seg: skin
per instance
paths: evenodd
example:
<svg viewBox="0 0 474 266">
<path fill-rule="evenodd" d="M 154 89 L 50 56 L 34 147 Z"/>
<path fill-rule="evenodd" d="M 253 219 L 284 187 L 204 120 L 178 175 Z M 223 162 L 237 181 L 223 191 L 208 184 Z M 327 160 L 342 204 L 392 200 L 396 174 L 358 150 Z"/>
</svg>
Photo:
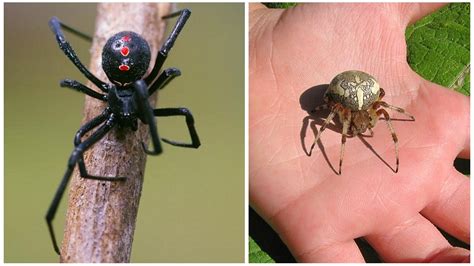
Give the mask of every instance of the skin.
<svg viewBox="0 0 474 266">
<path fill-rule="evenodd" d="M 268 9 L 258 4 L 250 4 L 250 53 L 249 142 L 250 204 L 277 232 L 299 262 L 364 262 L 363 258 L 353 239 L 363 236 L 385 262 L 456 262 L 469 261 L 469 251 L 451 246 L 435 227 L 439 227 L 469 244 L 469 179 L 454 169 L 453 161 L 456 157 L 469 158 L 469 98 L 425 80 L 412 71 L 406 61 L 406 46 L 404 34 L 406 26 L 442 6 L 438 4 L 392 4 L 320 4 L 300 5 L 289 10 Z M 400 148 L 400 170 L 394 174 L 395 158 L 394 145 L 385 121 L 379 121 L 375 127 L 373 137 L 353 137 L 347 139 L 341 176 L 336 175 L 341 141 L 341 126 L 337 122 L 325 130 L 310 157 L 306 153 L 328 112 L 309 117 L 307 112 L 323 102 L 324 86 L 337 74 L 350 69 L 362 70 L 376 77 L 386 93 L 384 101 L 403 108 L 415 116 L 416 121 L 393 121 Z M 392 110 L 387 110 L 392 118 L 407 118 Z"/>
</svg>

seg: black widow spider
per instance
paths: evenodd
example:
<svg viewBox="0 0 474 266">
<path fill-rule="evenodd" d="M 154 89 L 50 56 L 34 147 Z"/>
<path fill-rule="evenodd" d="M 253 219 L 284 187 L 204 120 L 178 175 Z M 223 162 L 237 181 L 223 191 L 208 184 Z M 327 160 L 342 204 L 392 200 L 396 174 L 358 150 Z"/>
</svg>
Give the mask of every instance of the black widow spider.
<svg viewBox="0 0 474 266">
<path fill-rule="evenodd" d="M 144 77 L 151 59 L 151 52 L 148 44 L 139 34 L 129 31 L 119 32 L 107 40 L 102 52 L 102 67 L 111 84 L 105 83 L 93 75 L 81 62 L 64 36 L 61 27 L 83 38 L 92 40 L 92 38 L 75 30 L 60 22 L 57 17 L 50 18 L 49 25 L 55 36 L 60 48 L 79 70 L 83 74 L 105 94 L 97 92 L 74 80 L 65 79 L 60 82 L 60 87 L 67 87 L 79 91 L 108 104 L 102 113 L 85 124 L 75 134 L 74 143 L 75 147 L 68 161 L 67 168 L 46 215 L 46 220 L 55 251 L 60 254 L 53 228 L 52 223 L 62 197 L 76 164 L 78 164 L 81 177 L 90 179 L 110 181 L 116 181 L 125 180 L 125 177 L 109 177 L 95 176 L 88 174 L 84 162 L 83 153 L 95 143 L 101 139 L 114 127 L 129 128 L 136 131 L 138 127 L 138 119 L 148 125 L 153 146 L 153 150 L 147 150 L 145 144 L 142 143 L 145 153 L 152 155 L 159 155 L 162 151 L 160 140 L 157 130 L 154 116 L 185 116 L 187 125 L 192 142 L 191 144 L 172 141 L 163 138 L 162 141 L 175 146 L 191 148 L 198 148 L 200 144 L 199 138 L 195 129 L 193 116 L 187 108 L 163 108 L 153 109 L 147 98 L 156 91 L 161 89 L 174 78 L 181 74 L 177 68 L 168 68 L 159 73 L 168 54 L 191 13 L 187 8 L 164 16 L 163 19 L 179 16 L 177 23 L 157 54 L 154 66 L 148 76 Z M 85 134 L 98 126 L 96 131 L 83 141 L 81 139 Z"/>
</svg>

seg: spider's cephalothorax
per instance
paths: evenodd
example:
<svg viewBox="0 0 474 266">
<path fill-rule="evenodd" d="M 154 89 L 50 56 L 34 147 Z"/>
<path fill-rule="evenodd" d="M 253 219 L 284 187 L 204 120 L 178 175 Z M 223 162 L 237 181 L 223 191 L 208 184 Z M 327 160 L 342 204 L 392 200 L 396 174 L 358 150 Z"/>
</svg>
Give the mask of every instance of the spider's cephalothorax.
<svg viewBox="0 0 474 266">
<path fill-rule="evenodd" d="M 148 125 L 153 149 L 148 151 L 143 143 L 144 150 L 147 154 L 156 155 L 161 153 L 162 149 L 156 126 L 155 117 L 170 116 L 184 116 L 191 139 L 191 143 L 177 142 L 162 138 L 162 141 L 175 146 L 193 148 L 197 148 L 201 145 L 194 124 L 194 119 L 190 111 L 186 108 L 163 108 L 153 109 L 147 98 L 156 91 L 161 89 L 174 78 L 181 74 L 179 70 L 175 68 L 161 69 L 173 45 L 191 13 L 186 9 L 162 17 L 165 19 L 179 16 L 178 20 L 169 36 L 165 41 L 156 56 L 154 65 L 149 75 L 144 77 L 148 69 L 151 58 L 150 48 L 147 42 L 138 34 L 130 31 L 119 32 L 111 37 L 104 46 L 102 56 L 102 66 L 111 84 L 103 82 L 94 75 L 82 64 L 62 32 L 62 28 L 88 40 L 92 40 L 92 38 L 61 23 L 58 18 L 54 17 L 49 21 L 49 25 L 55 36 L 60 48 L 84 76 L 100 89 L 103 93 L 98 92 L 74 80 L 65 79 L 60 82 L 60 86 L 74 89 L 106 103 L 106 107 L 101 114 L 84 124 L 77 132 L 74 139 L 75 148 L 69 158 L 66 171 L 46 215 L 46 220 L 55 251 L 59 254 L 59 250 L 53 228 L 52 223 L 61 199 L 76 164 L 78 165 L 81 177 L 98 180 L 115 181 L 124 180 L 126 177 L 106 177 L 90 175 L 87 171 L 82 154 L 115 127 L 137 129 L 139 120 Z M 82 139 L 85 135 L 94 129 L 88 138 Z"/>
<path fill-rule="evenodd" d="M 141 36 L 136 33 L 128 31 L 123 31 L 112 36 L 106 43 L 103 49 L 102 56 L 102 66 L 106 74 L 110 81 L 116 84 L 121 85 L 127 84 L 140 79 L 144 76 L 148 68 L 151 58 L 151 54 L 149 45 Z"/>
<path fill-rule="evenodd" d="M 383 115 L 391 132 L 395 146 L 396 158 L 396 167 L 394 171 L 398 172 L 399 165 L 398 148 L 398 140 L 387 111 L 381 107 L 383 107 L 397 111 L 408 116 L 414 121 L 414 116 L 406 112 L 401 108 L 390 105 L 383 101 L 384 91 L 374 77 L 362 71 L 353 70 L 343 72 L 334 77 L 325 93 L 324 98 L 325 104 L 315 108 L 312 112 L 324 109 L 331 109 L 330 113 L 324 122 L 316 136 L 311 149 L 313 149 L 322 132 L 334 117 L 337 113 L 343 127 L 342 132 L 342 140 L 340 153 L 339 170 L 340 175 L 344 153 L 344 146 L 348 133 L 355 135 L 364 133 L 368 129 L 373 136 L 372 129 L 376 124 L 380 116 Z"/>
</svg>

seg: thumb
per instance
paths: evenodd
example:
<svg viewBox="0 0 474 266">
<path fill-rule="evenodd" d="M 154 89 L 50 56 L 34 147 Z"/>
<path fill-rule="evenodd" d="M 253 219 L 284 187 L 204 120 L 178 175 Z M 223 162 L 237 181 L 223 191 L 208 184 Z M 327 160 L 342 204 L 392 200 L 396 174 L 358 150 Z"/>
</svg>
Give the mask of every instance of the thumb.
<svg viewBox="0 0 474 266">
<path fill-rule="evenodd" d="M 425 16 L 426 16 L 438 9 L 444 6 L 446 4 L 440 3 L 404 3 L 399 5 L 400 18 L 404 25 L 406 25 L 411 24 Z"/>
</svg>

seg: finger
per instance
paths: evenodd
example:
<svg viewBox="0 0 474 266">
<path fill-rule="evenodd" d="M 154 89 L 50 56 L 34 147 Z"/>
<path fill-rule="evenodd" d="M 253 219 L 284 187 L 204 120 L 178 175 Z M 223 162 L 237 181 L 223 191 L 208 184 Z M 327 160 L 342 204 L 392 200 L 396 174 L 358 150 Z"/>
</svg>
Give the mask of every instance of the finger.
<svg viewBox="0 0 474 266">
<path fill-rule="evenodd" d="M 436 116 L 444 123 L 443 127 L 456 130 L 445 131 L 450 134 L 449 138 L 453 148 L 454 156 L 467 159 L 470 158 L 470 98 L 460 93 L 426 80 L 417 74 L 413 72 L 413 74 L 420 83 L 420 85 L 427 94 L 423 96 L 432 106 L 431 112 L 437 113 L 442 112 L 443 114 Z"/>
<path fill-rule="evenodd" d="M 256 10 L 261 9 L 266 9 L 266 6 L 260 3 L 249 3 L 249 13 L 250 13 Z"/>
<path fill-rule="evenodd" d="M 439 251 L 451 248 L 448 242 L 434 225 L 420 214 L 416 214 L 415 216 L 392 228 L 390 230 L 377 233 L 364 237 L 383 259 L 385 262 L 424 262 L 429 260 Z"/>
<path fill-rule="evenodd" d="M 467 139 L 463 148 L 458 155 L 459 158 L 466 159 L 470 159 L 470 144 L 469 146 L 470 139 Z"/>
<path fill-rule="evenodd" d="M 470 253 L 468 250 L 461 248 L 456 247 L 452 247 L 447 249 L 443 250 L 434 256 L 429 262 L 434 263 L 469 263 L 470 261 Z"/>
<path fill-rule="evenodd" d="M 404 25 L 412 24 L 423 17 L 428 15 L 433 12 L 447 4 L 441 3 L 428 3 L 424 4 L 418 3 L 405 3 L 399 5 L 400 18 Z"/>
<path fill-rule="evenodd" d="M 270 9 L 262 4 L 258 3 L 254 3 L 249 5 L 249 28 L 251 33 L 256 30 L 254 26 L 257 25 L 259 29 L 267 27 L 273 26 L 272 22 L 273 23 L 278 20 L 279 17 L 284 10 L 282 9 Z"/>
<path fill-rule="evenodd" d="M 459 140 L 461 141 L 460 147 L 460 151 L 458 157 L 466 159 L 470 159 L 470 98 L 458 93 L 456 95 L 456 99 L 455 99 L 458 104 L 459 115 L 458 116 L 456 128 L 460 129 L 458 133 Z"/>
<path fill-rule="evenodd" d="M 354 240 L 350 240 L 342 243 L 335 243 L 323 246 L 319 246 L 310 251 L 296 256 L 297 262 L 310 262 L 339 263 L 361 263 L 365 262 L 363 257 L 359 249 Z"/>
<path fill-rule="evenodd" d="M 468 110 L 465 116 L 464 122 L 465 121 L 466 121 L 462 126 L 461 124 L 459 128 L 465 128 L 464 132 L 463 133 L 460 137 L 465 141 L 462 145 L 460 153 L 458 155 L 459 158 L 468 159 L 470 158 L 470 124 L 469 126 L 470 120 L 469 116 L 470 112 Z M 469 99 L 467 96 L 467 103 L 469 106 Z"/>
<path fill-rule="evenodd" d="M 272 214 L 268 221 L 277 232 L 298 261 L 305 262 L 363 262 L 364 258 L 354 241 L 354 239 L 367 234 L 373 228 L 379 226 L 385 226 L 389 219 L 376 214 L 380 213 L 380 207 L 385 209 L 388 205 L 377 206 L 365 200 L 366 195 L 362 196 L 360 192 L 367 189 L 368 184 L 356 178 L 333 179 L 329 182 L 325 182 L 311 189 L 276 212 Z M 396 209 L 392 214 L 397 217 L 400 215 Z M 355 173 L 355 177 L 361 173 Z M 385 221 L 382 225 L 380 221 Z"/>
<path fill-rule="evenodd" d="M 469 178 L 458 172 L 453 168 L 449 177 L 445 180 L 441 190 L 434 200 L 427 205 L 421 212 L 425 217 L 448 233 L 462 241 L 469 243 L 470 239 L 469 229 L 470 219 L 470 187 Z"/>
</svg>

